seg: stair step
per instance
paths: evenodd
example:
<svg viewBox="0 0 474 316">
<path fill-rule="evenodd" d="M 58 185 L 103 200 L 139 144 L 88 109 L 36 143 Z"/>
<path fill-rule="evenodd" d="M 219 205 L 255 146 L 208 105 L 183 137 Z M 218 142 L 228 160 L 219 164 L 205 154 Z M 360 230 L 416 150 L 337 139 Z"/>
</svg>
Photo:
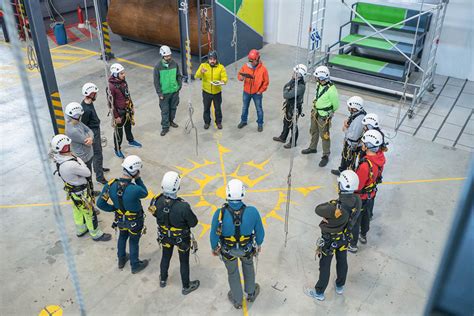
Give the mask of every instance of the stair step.
<svg viewBox="0 0 474 316">
<path fill-rule="evenodd" d="M 355 46 L 380 50 L 387 52 L 392 52 L 397 54 L 401 54 L 385 40 L 380 38 L 373 37 L 369 37 L 351 45 Z M 412 44 L 396 41 L 390 41 L 400 50 L 407 55 L 411 54 L 413 46 Z M 365 37 L 365 36 L 357 34 L 350 34 L 341 39 L 341 44 L 347 44 L 359 40 Z"/>
<path fill-rule="evenodd" d="M 339 67 L 356 71 L 376 76 L 378 76 L 395 80 L 403 80 L 405 76 L 405 66 L 401 65 L 373 59 L 345 54 L 336 55 L 329 58 L 329 64 L 336 67 Z"/>
</svg>

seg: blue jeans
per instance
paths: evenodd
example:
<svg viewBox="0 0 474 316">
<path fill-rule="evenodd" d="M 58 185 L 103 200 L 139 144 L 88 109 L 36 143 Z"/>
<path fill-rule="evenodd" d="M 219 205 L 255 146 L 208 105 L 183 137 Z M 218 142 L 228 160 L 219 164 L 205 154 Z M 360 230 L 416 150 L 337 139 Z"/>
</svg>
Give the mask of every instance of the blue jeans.
<svg viewBox="0 0 474 316">
<path fill-rule="evenodd" d="M 138 266 L 139 260 L 139 242 L 141 235 L 141 230 L 135 234 L 129 233 L 129 230 L 120 230 L 117 247 L 117 254 L 119 258 L 124 258 L 126 255 L 126 247 L 127 239 L 129 239 L 130 263 L 132 270 Z"/>
<path fill-rule="evenodd" d="M 263 114 L 262 101 L 263 95 L 261 94 L 249 94 L 245 92 L 243 92 L 243 105 L 241 118 L 241 122 L 243 123 L 247 123 L 248 117 L 248 113 L 251 99 L 253 99 L 255 106 L 257 114 L 257 123 L 259 126 L 263 125 L 264 113 Z"/>
</svg>

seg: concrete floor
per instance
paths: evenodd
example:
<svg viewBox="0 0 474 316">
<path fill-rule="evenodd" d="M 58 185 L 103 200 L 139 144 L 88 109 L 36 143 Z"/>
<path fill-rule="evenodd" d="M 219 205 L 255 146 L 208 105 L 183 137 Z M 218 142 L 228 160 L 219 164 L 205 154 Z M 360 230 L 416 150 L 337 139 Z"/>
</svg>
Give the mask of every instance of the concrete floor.
<svg viewBox="0 0 474 316">
<path fill-rule="evenodd" d="M 264 94 L 265 128 L 263 133 L 257 133 L 255 109 L 251 108 L 248 127 L 237 130 L 241 106 L 241 84 L 233 78 L 224 89 L 224 130 L 203 130 L 200 82 L 183 88 L 176 121 L 181 126 L 164 137 L 159 136 L 160 129 L 158 100 L 152 85 L 152 66 L 157 60 L 158 49 L 113 39 L 115 54 L 133 62 L 124 62 L 131 93 L 137 107 L 135 137 L 144 144 L 142 149 L 124 147 L 125 154 L 138 154 L 144 161 L 143 178 L 150 191 L 158 193 L 162 175 L 170 169 L 184 173 L 181 192 L 192 205 L 201 222 L 195 230 L 200 246 L 198 262 L 192 257 L 191 278 L 201 279 L 201 289 L 183 298 L 180 291 L 179 265 L 176 255 L 173 259 L 168 287 L 161 289 L 158 285 L 160 251 L 156 243 L 156 226 L 150 215 L 145 219 L 149 231 L 141 240 L 141 258 L 151 259 L 150 266 L 139 274 L 131 276 L 128 263 L 123 271 L 117 270 L 115 240 L 107 243 L 95 243 L 88 237 L 81 239 L 75 237 L 70 204 L 62 207 L 79 275 L 88 315 L 223 315 L 304 315 L 320 313 L 338 315 L 418 315 L 422 312 L 434 277 L 471 156 L 470 148 L 455 148 L 393 131 L 392 117 L 398 100 L 358 91 L 368 99 L 366 108 L 379 114 L 386 131 L 391 138 L 383 184 L 379 190 L 368 244 L 361 246 L 358 254 L 349 254 L 349 273 L 344 296 L 335 296 L 332 276 L 324 302 L 315 302 L 303 294 L 303 286 L 313 286 L 318 276 L 318 265 L 314 259 L 315 241 L 319 234 L 319 219 L 314 213 L 314 205 L 336 197 L 336 178 L 328 171 L 338 165 L 342 143 L 342 122 L 346 115 L 345 100 L 353 94 L 353 89 L 339 87 L 342 107 L 335 116 L 332 131 L 332 155 L 329 165 L 322 169 L 317 166 L 321 154 L 306 156 L 296 154 L 293 176 L 293 188 L 287 248 L 284 247 L 284 223 L 287 175 L 291 152 L 271 140 L 282 129 L 281 88 L 289 78 L 294 59 L 294 49 L 281 45 L 267 45 L 262 51 L 262 58 L 269 70 L 271 82 L 268 92 Z M 1 266 L 0 315 L 36 315 L 46 305 L 60 305 L 66 315 L 78 315 L 78 306 L 55 225 L 43 174 L 38 156 L 22 90 L 12 68 L 9 45 L 1 44 L 0 63 L 5 70 L 0 94 L 1 128 L 4 137 L 1 148 L 1 206 L 3 228 L 0 232 Z M 210 254 L 208 228 L 213 210 L 224 202 L 221 197 L 224 181 L 238 175 L 250 187 L 245 203 L 257 206 L 266 222 L 266 237 L 258 263 L 257 279 L 262 289 L 259 299 L 242 311 L 234 310 L 227 300 L 228 285 L 224 265 Z M 63 104 L 80 100 L 82 83 L 94 81 L 102 92 L 95 105 L 102 120 L 102 129 L 110 142 L 104 150 L 105 165 L 113 170 L 108 177 L 120 176 L 120 160 L 113 155 L 112 134 L 104 96 L 105 81 L 102 63 L 90 52 L 84 51 L 84 59 L 61 66 L 56 72 Z M 41 123 L 49 142 L 52 132 L 40 77 L 32 73 L 31 82 L 39 110 Z M 183 133 L 187 115 L 187 101 L 190 97 L 196 110 L 194 118 L 199 134 L 199 157 L 194 153 L 194 136 Z M 309 115 L 300 120 L 298 152 L 309 143 Z M 100 213 L 101 227 L 111 234 L 112 214 Z M 81 42 L 74 46 L 97 51 L 96 43 Z M 65 201 L 60 179 L 56 179 L 58 194 Z M 235 78 L 235 66 L 228 66 L 228 73 Z M 310 106 L 305 104 L 305 113 L 309 114 Z"/>
</svg>

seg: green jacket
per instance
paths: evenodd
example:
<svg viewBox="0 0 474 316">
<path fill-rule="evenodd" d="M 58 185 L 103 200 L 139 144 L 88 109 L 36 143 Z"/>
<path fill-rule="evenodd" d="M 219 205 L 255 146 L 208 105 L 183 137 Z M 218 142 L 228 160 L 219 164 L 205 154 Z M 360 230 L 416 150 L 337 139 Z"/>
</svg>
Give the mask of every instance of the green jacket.
<svg viewBox="0 0 474 316">
<path fill-rule="evenodd" d="M 181 89 L 182 81 L 182 76 L 180 72 L 178 64 L 172 59 L 168 64 L 164 63 L 163 59 L 155 65 L 154 70 L 154 81 L 155 89 L 157 93 L 160 97 L 166 94 L 171 94 L 176 92 Z"/>
<path fill-rule="evenodd" d="M 319 116 L 327 116 L 336 111 L 339 107 L 339 99 L 337 90 L 334 84 L 328 83 L 330 86 L 327 90 L 326 87 L 327 86 L 318 84 L 316 91 L 316 95 L 313 104 L 314 109 L 317 110 Z"/>
</svg>

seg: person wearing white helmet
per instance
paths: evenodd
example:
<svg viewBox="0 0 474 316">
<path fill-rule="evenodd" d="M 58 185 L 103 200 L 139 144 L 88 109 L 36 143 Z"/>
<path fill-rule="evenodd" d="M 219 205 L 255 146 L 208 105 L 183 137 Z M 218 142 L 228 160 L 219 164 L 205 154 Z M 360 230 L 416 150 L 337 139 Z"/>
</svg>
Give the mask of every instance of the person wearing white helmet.
<svg viewBox="0 0 474 316">
<path fill-rule="evenodd" d="M 342 128 L 345 134 L 340 166 L 336 169 L 332 169 L 331 173 L 335 175 L 340 175 L 341 172 L 347 169 L 354 170 L 357 157 L 359 150 L 359 143 L 363 133 L 364 126 L 362 121 L 366 113 L 363 107 L 364 105 L 364 100 L 358 96 L 353 96 L 347 100 L 348 110 L 350 114 L 347 120 L 345 120 Z"/>
<path fill-rule="evenodd" d="M 317 254 L 319 258 L 319 278 L 314 288 L 305 288 L 305 293 L 309 296 L 317 300 L 323 301 L 325 298 L 324 294 L 329 282 L 332 257 L 336 257 L 337 266 L 336 264 L 337 277 L 335 281 L 335 292 L 339 295 L 343 295 L 348 270 L 347 257 L 347 249 L 351 235 L 351 230 L 361 209 L 361 199 L 354 191 L 358 189 L 359 183 L 359 179 L 356 173 L 351 170 L 345 170 L 339 175 L 338 182 L 339 194 L 338 199 L 327 202 L 316 206 L 315 213 L 323 218 L 319 225 L 321 230 L 322 235 L 318 241 L 318 245 Z"/>
<path fill-rule="evenodd" d="M 321 138 L 323 151 L 321 160 L 319 164 L 320 168 L 326 166 L 329 160 L 330 150 L 330 134 L 331 120 L 335 111 L 339 108 L 339 98 L 337 90 L 335 86 L 330 79 L 329 69 L 325 66 L 320 66 L 315 69 L 314 75 L 317 81 L 317 85 L 315 97 L 313 101 L 313 108 L 311 112 L 311 124 L 310 129 L 311 141 L 309 147 L 303 150 L 302 149 L 302 154 L 307 154 L 316 153 L 319 140 Z"/>
<path fill-rule="evenodd" d="M 181 179 L 178 173 L 173 171 L 169 171 L 164 175 L 161 183 L 162 193 L 154 197 L 150 204 L 149 210 L 156 219 L 158 227 L 158 242 L 162 247 L 162 256 L 160 266 L 160 287 L 166 287 L 168 278 L 168 272 L 174 248 L 177 247 L 180 264 L 180 270 L 182 285 L 182 294 L 186 295 L 197 289 L 200 284 L 199 280 L 190 281 L 190 267 L 189 263 L 190 251 L 197 252 L 197 244 L 190 229 L 198 225 L 198 219 L 187 202 L 177 196 L 180 186 Z"/>
<path fill-rule="evenodd" d="M 374 201 L 377 191 L 377 185 L 382 182 L 382 174 L 386 161 L 384 154 L 380 147 L 383 145 L 383 138 L 379 131 L 373 130 L 367 130 L 364 134 L 361 140 L 362 144 L 362 151 L 366 154 L 359 162 L 356 172 L 359 178 L 359 185 L 357 192 L 360 196 L 362 200 L 362 210 L 352 231 L 353 238 L 351 242 L 348 250 L 354 253 L 358 251 L 357 246 L 359 239 L 363 245 L 367 243 L 367 234 L 370 228 L 370 215 L 373 213 Z"/>
<path fill-rule="evenodd" d="M 385 152 L 389 151 L 388 150 L 388 144 L 389 144 L 386 140 L 385 136 L 381 129 L 379 121 L 378 115 L 374 113 L 369 113 L 363 118 L 362 123 L 364 127 L 364 132 L 368 130 L 376 130 L 381 133 L 383 140 L 383 145 L 381 146 L 381 150 Z"/>
<path fill-rule="evenodd" d="M 92 173 L 92 165 L 94 152 L 92 147 L 94 134 L 92 130 L 80 121 L 84 111 L 80 103 L 72 102 L 65 107 L 66 129 L 66 135 L 70 138 L 72 142 L 71 146 L 72 152 L 83 160 Z M 92 176 L 88 177 L 91 187 L 93 187 Z M 98 196 L 99 192 L 94 190 L 94 196 Z"/>
<path fill-rule="evenodd" d="M 243 294 L 240 274 L 238 266 L 238 259 L 241 262 L 244 282 L 244 289 L 247 294 L 246 300 L 249 302 L 254 302 L 260 291 L 259 283 L 255 283 L 255 272 L 253 262 L 253 257 L 258 255 L 261 250 L 261 246 L 264 240 L 265 233 L 260 214 L 256 208 L 252 206 L 248 206 L 243 203 L 245 195 L 245 187 L 241 180 L 233 179 L 228 182 L 226 189 L 226 196 L 227 202 L 219 209 L 213 215 L 210 233 L 210 240 L 212 252 L 215 256 L 219 255 L 224 263 L 227 270 L 230 289 L 228 293 L 228 298 L 236 309 L 242 309 Z"/>
<path fill-rule="evenodd" d="M 99 88 L 93 83 L 90 82 L 83 85 L 82 89 L 82 93 L 84 97 L 83 101 L 81 103 L 84 112 L 81 118 L 81 122 L 91 129 L 93 133 L 93 140 L 92 144 L 93 152 L 93 166 L 96 177 L 97 182 L 103 184 L 107 183 L 103 173 L 111 170 L 103 167 L 103 159 L 101 139 L 100 120 L 98 116 L 93 103 L 96 99 Z"/>
<path fill-rule="evenodd" d="M 285 84 L 283 88 L 284 108 L 283 129 L 279 137 L 273 137 L 274 141 L 285 143 L 290 131 L 293 130 L 293 114 L 295 106 L 295 93 L 296 95 L 296 104 L 297 114 L 296 121 L 302 113 L 302 109 L 306 85 L 304 78 L 307 72 L 307 67 L 303 64 L 298 64 L 293 68 L 292 77 L 289 82 Z M 298 127 L 297 125 L 293 132 L 295 135 L 295 145 L 296 147 L 299 132 Z M 290 135 L 290 141 L 282 147 L 289 149 L 293 146 L 292 138 Z"/>
<path fill-rule="evenodd" d="M 144 226 L 144 213 L 141 200 L 148 196 L 148 191 L 141 177 L 141 170 L 143 166 L 142 160 L 137 155 L 130 155 L 125 158 L 122 163 L 122 177 L 110 180 L 104 187 L 98 199 L 97 206 L 101 209 L 107 212 L 115 212 L 115 219 L 112 225 L 114 229 L 119 229 L 119 236 L 117 244 L 118 268 L 122 270 L 130 257 L 131 273 L 135 274 L 145 269 L 149 262 L 148 260 L 139 260 L 139 243 L 142 232 L 146 229 Z M 127 239 L 129 244 L 130 254 L 126 253 Z M 107 203 L 111 200 L 112 204 Z"/>
<path fill-rule="evenodd" d="M 210 127 L 211 119 L 211 106 L 214 105 L 215 113 L 215 122 L 218 129 L 222 129 L 222 110 L 221 106 L 222 102 L 222 88 L 221 86 L 226 84 L 228 80 L 227 73 L 224 65 L 218 62 L 218 56 L 216 51 L 210 51 L 208 54 L 208 61 L 201 63 L 195 74 L 195 79 L 202 79 L 202 91 L 204 110 L 203 114 L 204 124 L 204 129 L 208 129 Z"/>
<path fill-rule="evenodd" d="M 94 241 L 107 241 L 111 239 L 111 234 L 103 233 L 99 227 L 96 212 L 95 213 L 93 198 L 91 194 L 91 189 L 87 178 L 91 176 L 91 172 L 81 158 L 74 156 L 71 150 L 72 140 L 67 136 L 63 134 L 58 134 L 51 139 L 51 148 L 53 155 L 54 162 L 56 163 L 56 174 L 61 178 L 64 183 L 64 189 L 68 197 L 72 201 L 73 215 L 77 237 L 82 237 L 88 232 Z"/>
<path fill-rule="evenodd" d="M 160 49 L 160 54 L 162 57 L 159 62 L 155 66 L 153 76 L 155 89 L 159 99 L 159 104 L 161 112 L 161 125 L 162 129 L 160 135 L 165 136 L 169 131 L 170 126 L 174 128 L 180 127 L 174 122 L 177 108 L 179 104 L 179 92 L 182 86 L 182 76 L 178 65 L 172 58 L 172 54 L 170 48 L 164 44 Z"/>
<path fill-rule="evenodd" d="M 110 66 L 111 75 L 108 81 L 109 85 L 108 88 L 112 98 L 113 103 L 108 105 L 111 110 L 114 118 L 114 148 L 116 157 L 123 159 L 125 157 L 121 149 L 121 145 L 123 140 L 124 129 L 129 146 L 140 148 L 143 146 L 134 137 L 132 131 L 132 126 L 136 124 L 134 119 L 135 109 L 131 97 L 125 75 L 125 69 L 121 64 L 115 63 Z"/>
</svg>

